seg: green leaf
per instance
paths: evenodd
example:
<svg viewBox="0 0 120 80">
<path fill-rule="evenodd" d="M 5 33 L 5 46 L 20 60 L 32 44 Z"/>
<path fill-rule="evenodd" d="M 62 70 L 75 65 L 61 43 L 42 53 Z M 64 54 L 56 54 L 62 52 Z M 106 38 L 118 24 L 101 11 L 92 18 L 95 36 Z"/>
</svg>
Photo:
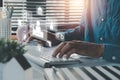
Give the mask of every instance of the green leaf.
<svg viewBox="0 0 120 80">
<path fill-rule="evenodd" d="M 12 40 L 8 40 L 0 39 L 0 62 L 4 63 L 9 61 L 12 57 L 16 57 L 15 56 L 24 54 L 26 51 L 24 48 L 26 46 L 18 43 L 16 42 L 18 41 Z"/>
</svg>

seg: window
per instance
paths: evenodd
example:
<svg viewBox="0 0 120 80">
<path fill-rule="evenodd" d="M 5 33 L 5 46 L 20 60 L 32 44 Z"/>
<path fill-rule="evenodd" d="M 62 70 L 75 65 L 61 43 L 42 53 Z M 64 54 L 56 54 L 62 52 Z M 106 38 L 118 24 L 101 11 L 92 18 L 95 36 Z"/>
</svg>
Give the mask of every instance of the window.
<svg viewBox="0 0 120 80">
<path fill-rule="evenodd" d="M 46 14 L 47 16 L 45 17 L 51 17 L 57 19 L 57 20 L 59 24 L 63 24 L 68 23 L 66 24 L 71 23 L 79 23 L 83 10 L 84 2 L 84 0 L 47 0 L 46 9 Z"/>
<path fill-rule="evenodd" d="M 21 17 L 22 15 L 23 10 L 33 11 L 32 12 L 32 17 L 38 18 L 43 20 L 43 21 L 47 22 L 47 20 L 51 20 L 49 19 L 55 20 L 55 24 L 79 24 L 81 17 L 84 7 L 84 0 L 18 0 L 20 1 L 16 0 L 5 0 L 4 2 L 6 7 L 6 5 L 12 5 L 14 7 L 14 11 L 13 16 L 11 21 L 12 23 L 12 28 L 13 32 L 11 33 L 15 34 L 16 32 L 16 31 L 18 24 L 17 19 Z"/>
</svg>

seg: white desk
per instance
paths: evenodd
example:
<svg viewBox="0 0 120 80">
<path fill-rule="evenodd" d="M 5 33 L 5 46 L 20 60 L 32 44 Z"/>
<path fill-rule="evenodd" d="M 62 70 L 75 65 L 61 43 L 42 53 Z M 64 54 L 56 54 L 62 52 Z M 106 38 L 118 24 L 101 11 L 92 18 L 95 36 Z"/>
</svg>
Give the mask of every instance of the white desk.
<svg viewBox="0 0 120 80">
<path fill-rule="evenodd" d="M 113 65 L 120 66 L 120 64 L 115 63 L 111 63 L 106 61 L 102 59 L 97 59 L 83 58 L 81 56 L 80 61 L 81 59 L 82 63 L 71 65 L 66 65 L 58 66 L 59 68 L 63 67 L 66 68 L 66 67 L 70 68 L 74 67 L 78 67 L 91 66 L 89 67 L 96 66 L 106 66 Z M 40 67 L 39 65 L 35 64 L 30 61 L 31 64 L 33 68 L 33 74 L 34 80 L 46 80 L 46 79 L 43 72 L 45 68 Z M 38 52 L 39 47 L 35 45 L 33 46 L 34 45 L 29 45 L 29 48 L 28 45 L 26 49 L 28 49 L 28 54 L 30 52 L 34 52 L 36 56 L 37 55 L 40 55 L 38 54 L 39 50 Z M 52 51 L 52 48 L 49 48 L 48 47 L 48 51 L 53 52 Z M 44 53 L 42 53 L 44 56 L 45 51 Z M 47 52 L 47 49 L 45 49 L 46 51 Z M 51 51 L 49 50 L 51 49 Z"/>
<path fill-rule="evenodd" d="M 67 77 L 69 76 L 71 78 L 67 79 L 66 79 L 64 75 L 63 77 L 59 79 L 60 78 L 56 78 L 56 74 L 55 76 L 56 72 L 54 72 L 53 68 L 42 68 L 37 65 L 33 64 L 32 65 L 34 69 L 33 74 L 33 76 L 34 80 L 71 80 L 69 79 L 74 80 L 72 79 L 77 80 L 85 80 L 83 79 L 79 79 L 78 75 L 76 78 L 73 74 L 74 74 L 74 72 L 72 73 L 70 70 L 73 68 L 77 68 L 76 71 L 77 69 L 80 70 L 80 67 L 78 66 L 81 66 L 81 68 L 84 66 L 86 65 L 79 64 L 81 65 L 74 65 L 75 67 L 70 66 L 66 69 L 66 67 L 62 68 L 58 68 L 55 70 L 59 71 L 60 70 L 64 71 L 65 74 L 68 74 Z M 107 66 L 110 65 L 116 65 L 120 66 L 120 64 L 108 63 L 106 64 Z M 100 64 L 102 64 L 102 66 L 105 65 L 104 62 L 103 65 L 101 61 Z M 81 73 L 81 76 L 83 76 L 83 72 L 82 74 L 80 71 L 79 75 Z M 120 71 L 119 70 L 118 74 L 120 78 L 120 73 L 119 75 Z M 92 64 L 94 64 L 97 62 L 94 63 L 93 61 L 92 63 L 91 65 L 94 66 Z M 118 79 L 114 79 L 113 77 L 113 80 L 120 80 Z M 100 63 L 98 61 L 97 65 Z M 103 80 L 101 78 L 98 80 Z M 68 71 L 66 73 L 65 69 L 66 70 Z M 88 66 L 86 67 L 90 68 L 92 67 L 88 67 Z M 43 72 L 46 71 L 46 73 Z M 107 72 L 103 73 L 106 74 L 106 73 Z M 93 73 L 92 73 L 93 75 L 95 74 Z M 48 77 L 45 76 L 46 74 L 47 76 Z M 96 77 L 99 78 L 99 77 L 100 76 Z M 62 74 L 61 72 L 60 74 Z M 58 73 L 57 75 L 59 75 Z M 107 75 L 109 75 L 108 73 Z M 85 76 L 84 78 L 86 78 Z M 89 80 L 88 78 L 87 80 Z"/>
</svg>

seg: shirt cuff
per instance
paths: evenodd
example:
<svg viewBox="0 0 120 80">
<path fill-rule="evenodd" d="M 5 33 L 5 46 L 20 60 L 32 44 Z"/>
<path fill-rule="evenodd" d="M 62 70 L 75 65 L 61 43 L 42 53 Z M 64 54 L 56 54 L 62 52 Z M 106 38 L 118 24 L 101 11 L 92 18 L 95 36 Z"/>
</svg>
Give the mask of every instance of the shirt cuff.
<svg viewBox="0 0 120 80">
<path fill-rule="evenodd" d="M 109 44 L 105 44 L 104 47 L 103 59 L 104 59 L 111 62 L 116 62 L 120 63 L 120 46 Z"/>
</svg>

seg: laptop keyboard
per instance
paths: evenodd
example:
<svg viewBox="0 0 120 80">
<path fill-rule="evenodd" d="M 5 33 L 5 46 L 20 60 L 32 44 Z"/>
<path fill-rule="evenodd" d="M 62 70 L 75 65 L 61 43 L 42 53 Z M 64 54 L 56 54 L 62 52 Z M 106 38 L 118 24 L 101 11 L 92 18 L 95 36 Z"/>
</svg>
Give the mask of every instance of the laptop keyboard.
<svg viewBox="0 0 120 80">
<path fill-rule="evenodd" d="M 66 65 L 70 64 L 68 65 L 73 64 L 77 64 L 81 63 L 80 59 L 74 58 L 70 57 L 72 58 L 66 59 L 64 56 L 63 58 L 53 57 L 51 56 L 54 50 L 54 48 L 43 48 L 43 50 L 41 52 L 36 49 L 38 48 L 34 46 L 30 47 L 32 46 L 28 46 L 25 48 L 29 50 L 28 51 L 26 55 L 25 53 L 25 57 L 34 63 L 35 63 L 43 67 L 47 67 L 45 65 L 46 63 L 52 65 L 53 66 L 62 65 Z"/>
<path fill-rule="evenodd" d="M 56 65 L 68 64 L 79 63 L 77 62 L 81 63 L 81 61 L 79 59 L 69 58 L 68 59 L 64 57 L 62 58 L 55 57 L 47 56 L 40 56 L 40 58 L 42 58 L 50 62 L 51 64 Z"/>
</svg>

